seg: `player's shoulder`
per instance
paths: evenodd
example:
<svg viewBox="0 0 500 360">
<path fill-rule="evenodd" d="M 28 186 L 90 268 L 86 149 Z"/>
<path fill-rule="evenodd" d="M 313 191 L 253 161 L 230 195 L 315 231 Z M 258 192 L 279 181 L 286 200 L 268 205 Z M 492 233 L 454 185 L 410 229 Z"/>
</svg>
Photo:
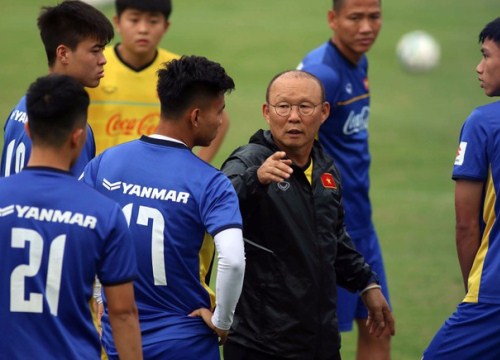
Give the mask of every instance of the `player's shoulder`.
<svg viewBox="0 0 500 360">
<path fill-rule="evenodd" d="M 181 56 L 178 54 L 171 52 L 170 51 L 163 48 L 158 48 L 158 57 L 159 61 L 163 63 L 164 62 L 170 61 L 175 59 L 179 59 Z"/>
<path fill-rule="evenodd" d="M 500 101 L 496 101 L 491 103 L 479 106 L 474 109 L 467 118 L 465 123 L 470 126 L 475 124 L 484 126 L 489 124 L 494 125 L 500 125 L 500 119 L 497 114 L 500 113 Z"/>
<path fill-rule="evenodd" d="M 318 46 L 307 53 L 304 57 L 302 61 L 303 63 L 322 62 L 325 56 L 330 50 L 330 46 L 331 46 L 329 41 L 327 41 Z"/>
<path fill-rule="evenodd" d="M 337 56 L 332 44 L 330 42 L 326 42 L 306 55 L 298 67 L 298 69 L 306 71 L 316 76 L 325 82 L 335 81 L 339 79 L 339 67 Z"/>
</svg>

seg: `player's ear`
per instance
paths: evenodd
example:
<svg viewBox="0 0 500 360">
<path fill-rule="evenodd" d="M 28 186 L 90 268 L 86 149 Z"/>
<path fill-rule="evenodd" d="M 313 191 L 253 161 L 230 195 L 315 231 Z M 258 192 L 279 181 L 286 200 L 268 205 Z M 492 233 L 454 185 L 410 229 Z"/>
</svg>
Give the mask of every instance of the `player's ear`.
<svg viewBox="0 0 500 360">
<path fill-rule="evenodd" d="M 29 128 L 28 121 L 26 121 L 24 125 L 25 131 L 29 138 L 32 140 L 31 137 L 30 129 Z"/>
<path fill-rule="evenodd" d="M 334 31 L 336 31 L 337 27 L 337 16 L 336 12 L 332 9 L 330 9 L 327 14 L 327 22 L 330 28 Z"/>
<path fill-rule="evenodd" d="M 163 33 L 165 34 L 165 33 L 169 28 L 171 23 L 169 22 L 171 21 L 166 20 L 164 24 L 164 29 Z"/>
<path fill-rule="evenodd" d="M 120 33 L 120 17 L 118 15 L 114 15 L 112 19 L 113 21 L 114 26 L 117 33 Z"/>
<path fill-rule="evenodd" d="M 81 146 L 84 142 L 85 144 L 86 136 L 86 128 L 78 128 L 74 130 L 73 130 L 71 134 L 70 139 L 71 147 L 76 147 Z"/>
<path fill-rule="evenodd" d="M 65 45 L 61 44 L 56 48 L 56 59 L 65 65 L 68 64 L 69 60 L 68 56 L 69 52 L 69 48 Z"/>
<path fill-rule="evenodd" d="M 200 108 L 194 107 L 189 112 L 189 119 L 191 126 L 196 128 L 197 127 L 199 126 L 200 110 Z"/>
</svg>

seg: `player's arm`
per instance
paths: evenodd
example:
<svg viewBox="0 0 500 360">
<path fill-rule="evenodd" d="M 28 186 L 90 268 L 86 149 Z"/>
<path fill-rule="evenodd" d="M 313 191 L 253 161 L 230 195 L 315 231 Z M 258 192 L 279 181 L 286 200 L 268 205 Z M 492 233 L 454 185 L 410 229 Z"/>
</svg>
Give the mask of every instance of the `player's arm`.
<svg viewBox="0 0 500 360">
<path fill-rule="evenodd" d="M 222 114 L 222 121 L 217 133 L 216 137 L 214 138 L 209 146 L 200 148 L 198 152 L 198 156 L 202 159 L 207 162 L 211 162 L 214 158 L 219 150 L 222 144 L 226 134 L 229 128 L 229 118 L 225 110 Z"/>
<path fill-rule="evenodd" d="M 462 180 L 458 179 L 455 185 L 455 203 L 456 225 L 456 243 L 458 258 L 463 278 L 465 288 L 466 292 L 468 288 L 468 278 L 476 255 L 480 245 L 480 215 L 484 183 L 479 181 Z"/>
<path fill-rule="evenodd" d="M 222 231 L 215 235 L 214 239 L 218 254 L 217 274 L 216 285 L 216 306 L 213 314 L 209 309 L 198 309 L 192 312 L 189 316 L 198 316 L 202 317 L 205 323 L 217 334 L 220 339 L 219 344 L 224 344 L 227 339 L 228 333 L 231 326 L 236 305 L 240 296 L 244 278 L 245 264 L 244 247 L 242 233 L 241 229 L 235 228 L 231 228 Z"/>
<path fill-rule="evenodd" d="M 142 351 L 141 336 L 138 317 L 138 313 L 134 297 L 133 282 L 128 282 L 122 284 L 110 286 L 104 285 L 104 290 L 107 301 L 109 319 L 111 324 L 114 341 L 121 360 L 128 359 L 132 360 L 143 359 Z"/>
</svg>

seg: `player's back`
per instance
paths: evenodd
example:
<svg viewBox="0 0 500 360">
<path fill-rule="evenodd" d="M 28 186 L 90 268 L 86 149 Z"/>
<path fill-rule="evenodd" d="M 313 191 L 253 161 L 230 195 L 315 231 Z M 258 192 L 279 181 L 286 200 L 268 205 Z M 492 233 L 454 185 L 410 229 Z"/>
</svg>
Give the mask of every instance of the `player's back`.
<svg viewBox="0 0 500 360">
<path fill-rule="evenodd" d="M 122 228 L 126 230 L 126 223 L 118 206 L 74 178 L 70 173 L 46 168 L 27 168 L 20 173 L 0 180 L 0 252 L 2 256 L 0 269 L 0 354 L 7 359 L 99 359 L 100 345 L 97 333 L 93 325 L 89 306 L 94 278 L 97 273 L 104 283 L 117 283 L 132 279 L 135 272 L 135 260 L 132 247 L 128 236 L 129 255 L 126 259 L 115 255 L 113 269 L 104 257 L 110 246 L 118 246 L 111 237 L 120 232 L 113 225 L 121 215 Z M 119 273 L 120 263 L 127 262 L 129 270 Z M 127 244 L 120 242 L 122 249 Z"/>
<path fill-rule="evenodd" d="M 124 208 L 136 246 L 140 278 L 134 284 L 144 344 L 158 341 L 210 333 L 209 329 L 199 317 L 189 318 L 188 314 L 195 309 L 212 307 L 208 287 L 204 282 L 201 268 L 206 259 L 200 254 L 207 253 L 212 258 L 213 252 L 205 252 L 207 244 L 204 236 L 206 231 L 212 234 L 239 224 L 240 218 L 234 189 L 229 181 L 221 172 L 198 158 L 184 144 L 142 136 L 141 139 L 110 148 L 93 160 L 85 170 L 84 180 L 99 191 L 118 202 Z"/>
</svg>

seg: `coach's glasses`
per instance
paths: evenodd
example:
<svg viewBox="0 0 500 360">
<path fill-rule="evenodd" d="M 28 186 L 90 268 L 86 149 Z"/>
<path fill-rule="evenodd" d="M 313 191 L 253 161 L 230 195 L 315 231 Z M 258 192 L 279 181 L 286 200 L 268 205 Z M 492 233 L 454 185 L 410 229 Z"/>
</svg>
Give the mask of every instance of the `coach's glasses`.
<svg viewBox="0 0 500 360">
<path fill-rule="evenodd" d="M 285 102 L 281 102 L 274 105 L 268 104 L 270 106 L 274 108 L 277 115 L 280 116 L 285 117 L 289 116 L 294 106 L 297 107 L 299 114 L 303 116 L 309 116 L 313 114 L 315 110 L 318 106 L 322 105 L 322 103 L 318 104 L 314 104 L 309 102 L 303 102 L 299 104 L 290 104 Z"/>
</svg>

